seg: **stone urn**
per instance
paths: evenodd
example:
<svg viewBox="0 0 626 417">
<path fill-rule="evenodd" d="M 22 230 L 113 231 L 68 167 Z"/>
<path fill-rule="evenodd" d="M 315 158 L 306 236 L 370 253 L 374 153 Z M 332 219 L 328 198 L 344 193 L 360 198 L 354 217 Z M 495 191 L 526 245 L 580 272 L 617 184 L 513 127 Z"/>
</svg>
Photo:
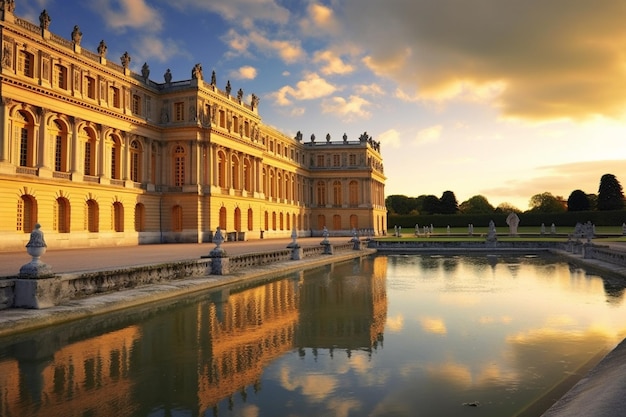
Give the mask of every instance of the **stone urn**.
<svg viewBox="0 0 626 417">
<path fill-rule="evenodd" d="M 35 229 L 31 232 L 30 239 L 26 246 L 27 253 L 32 257 L 31 261 L 20 268 L 19 276 L 27 278 L 36 278 L 44 276 L 48 276 L 52 274 L 50 267 L 41 261 L 39 258 L 46 252 L 47 248 L 41 228 L 41 224 L 36 224 Z"/>
</svg>

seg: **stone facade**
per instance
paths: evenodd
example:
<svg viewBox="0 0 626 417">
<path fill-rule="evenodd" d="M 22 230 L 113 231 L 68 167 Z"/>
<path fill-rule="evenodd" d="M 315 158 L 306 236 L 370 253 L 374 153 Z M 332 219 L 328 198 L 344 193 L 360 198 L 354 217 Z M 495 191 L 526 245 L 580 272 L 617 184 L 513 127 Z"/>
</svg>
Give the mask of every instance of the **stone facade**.
<svg viewBox="0 0 626 417">
<path fill-rule="evenodd" d="M 0 28 L 2 35 L 2 55 L 0 79 L 0 250 L 22 250 L 35 224 L 40 222 L 50 248 L 87 247 L 175 242 L 207 242 L 218 227 L 230 238 L 245 239 L 288 237 L 295 228 L 300 236 L 320 233 L 325 225 L 332 234 L 351 236 L 352 228 L 376 235 L 386 229 L 383 164 L 379 144 L 365 134 L 358 139 L 303 141 L 300 132 L 294 139 L 263 123 L 258 111 L 258 97 L 253 94 L 249 104 L 240 92 L 235 96 L 217 87 L 213 75 L 207 83 L 199 63 L 192 70 L 190 80 L 173 81 L 168 70 L 162 83 L 151 80 L 149 66 L 144 63 L 140 75 L 130 70 L 131 56 L 125 52 L 116 65 L 108 54 L 103 40 L 95 53 L 81 47 L 79 39 L 66 39 L 51 32 L 51 27 L 34 24 L 15 16 L 11 2 L 2 2 Z"/>
</svg>

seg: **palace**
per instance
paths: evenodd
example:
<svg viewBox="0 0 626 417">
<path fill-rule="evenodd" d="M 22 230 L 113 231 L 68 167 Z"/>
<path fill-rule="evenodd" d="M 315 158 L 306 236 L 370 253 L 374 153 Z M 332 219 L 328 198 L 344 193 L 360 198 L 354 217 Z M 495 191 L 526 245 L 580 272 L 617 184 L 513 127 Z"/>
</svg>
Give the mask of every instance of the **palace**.
<svg viewBox="0 0 626 417">
<path fill-rule="evenodd" d="M 325 227 L 331 235 L 351 236 L 354 231 L 376 235 L 386 230 L 383 163 L 379 144 L 365 133 L 357 140 L 332 140 L 329 133 L 323 141 L 305 140 L 299 131 L 294 139 L 263 123 L 258 111 L 259 99 L 254 93 L 247 101 L 241 88 L 233 97 L 229 81 L 223 91 L 216 87 L 215 72 L 207 83 L 199 63 L 191 71 L 191 79 L 174 81 L 168 69 L 161 84 L 152 80 L 147 62 L 137 74 L 129 68 L 131 56 L 124 52 L 118 64 L 109 59 L 104 39 L 95 53 L 81 48 L 82 32 L 75 25 L 69 40 L 50 32 L 50 17 L 44 9 L 38 26 L 15 15 L 15 0 L 0 1 L 0 28 L 2 35 L 0 94 L 0 250 L 22 250 L 35 224 L 40 222 L 48 247 L 60 248 L 129 245 L 176 242 L 209 242 L 218 226 L 231 240 L 289 237 L 294 229 L 299 236 L 319 235 Z"/>
</svg>

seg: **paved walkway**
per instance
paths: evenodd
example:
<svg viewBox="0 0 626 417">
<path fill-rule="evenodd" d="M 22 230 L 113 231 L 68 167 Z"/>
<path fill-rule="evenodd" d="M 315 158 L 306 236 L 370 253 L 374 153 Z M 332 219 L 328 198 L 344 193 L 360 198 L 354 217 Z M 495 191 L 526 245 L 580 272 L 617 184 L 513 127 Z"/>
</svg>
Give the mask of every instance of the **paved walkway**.
<svg viewBox="0 0 626 417">
<path fill-rule="evenodd" d="M 195 259 L 208 254 L 216 245 L 212 243 L 187 243 L 183 244 L 162 244 L 125 247 L 89 248 L 79 249 L 50 249 L 39 259 L 51 267 L 54 273 L 69 273 L 121 268 L 125 267 Z M 230 255 L 263 252 L 285 249 L 292 239 L 268 239 L 239 242 L 224 242 L 221 247 Z M 17 276 L 22 265 L 30 262 L 31 258 L 25 250 L 18 252 L 0 252 L 0 277 Z M 300 238 L 296 241 L 303 247 L 319 246 L 323 238 L 316 237 L 312 238 Z M 333 237 L 328 240 L 333 244 L 349 243 L 351 237 Z"/>
</svg>

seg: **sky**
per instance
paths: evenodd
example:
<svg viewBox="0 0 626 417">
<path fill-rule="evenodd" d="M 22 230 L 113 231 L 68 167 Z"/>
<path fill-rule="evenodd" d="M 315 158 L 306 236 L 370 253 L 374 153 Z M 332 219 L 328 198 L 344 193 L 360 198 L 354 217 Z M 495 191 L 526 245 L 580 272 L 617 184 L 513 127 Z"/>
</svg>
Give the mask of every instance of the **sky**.
<svg viewBox="0 0 626 417">
<path fill-rule="evenodd" d="M 252 93 L 260 97 L 259 112 L 263 122 L 293 137 L 300 130 L 306 140 L 312 135 L 340 140 L 345 132 L 352 141 L 365 132 L 381 143 L 386 178 L 385 195 L 401 194 L 411 197 L 453 191 L 459 203 L 479 194 L 485 196 L 494 207 L 505 202 L 525 211 L 533 195 L 548 192 L 566 199 L 574 189 L 597 194 L 601 175 L 609 173 L 626 182 L 626 37 L 626 3 L 622 0 L 323 0 L 16 0 L 16 15 L 38 24 L 40 12 L 46 8 L 51 18 L 50 31 L 68 39 L 75 24 L 83 33 L 81 47 L 95 52 L 101 39 L 108 44 L 108 59 L 117 62 L 126 50 L 131 56 L 131 69 L 139 74 L 145 61 L 149 66 L 151 80 L 162 83 L 165 70 L 171 69 L 174 81 L 190 79 L 192 66 L 201 63 L 206 80 L 215 70 L 218 88 L 224 89 L 229 80 L 234 92 L 241 88 L 248 99 Z"/>
</svg>

